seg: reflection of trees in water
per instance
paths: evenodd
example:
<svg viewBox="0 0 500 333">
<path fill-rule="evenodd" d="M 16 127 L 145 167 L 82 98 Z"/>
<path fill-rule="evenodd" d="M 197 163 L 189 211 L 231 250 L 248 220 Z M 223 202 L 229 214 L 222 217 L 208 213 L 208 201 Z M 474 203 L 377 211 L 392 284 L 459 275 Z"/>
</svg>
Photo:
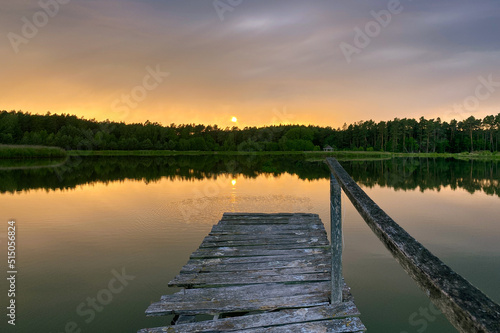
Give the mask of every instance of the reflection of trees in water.
<svg viewBox="0 0 500 333">
<path fill-rule="evenodd" d="M 41 188 L 49 190 L 74 188 L 78 185 L 96 182 L 110 182 L 128 179 L 156 182 L 163 178 L 174 180 L 191 180 L 214 179 L 222 175 L 242 175 L 249 178 L 255 178 L 264 173 L 277 176 L 286 172 L 298 175 L 302 179 L 318 179 L 328 177 L 327 166 L 320 162 L 306 162 L 304 158 L 295 158 L 291 159 L 282 155 L 270 156 L 245 155 L 239 156 L 228 156 L 198 155 L 196 156 L 145 157 L 92 157 L 80 158 L 68 161 L 65 166 L 54 168 L 15 170 L 0 170 L 0 192 L 11 192 Z"/>
<path fill-rule="evenodd" d="M 324 162 L 309 162 L 302 156 L 263 155 L 222 156 L 207 155 L 202 156 L 138 157 L 91 157 L 70 161 L 64 166 L 54 168 L 14 170 L 0 170 L 0 189 L 1 193 L 43 188 L 49 190 L 74 188 L 78 185 L 96 182 L 110 182 L 128 179 L 156 182 L 162 178 L 174 180 L 191 180 L 214 179 L 222 175 L 238 175 L 250 178 L 255 178 L 263 173 L 276 176 L 286 173 L 295 175 L 304 180 L 329 179 L 329 171 Z M 500 196 L 499 180 L 500 174 L 497 161 L 465 161 L 450 159 L 428 158 L 397 158 L 390 160 L 360 161 L 340 162 L 358 184 L 370 187 L 377 185 L 402 190 L 418 189 L 422 191 L 429 189 L 438 190 L 449 185 L 452 189 L 463 188 L 471 193 L 482 190 L 488 194 Z"/>
<path fill-rule="evenodd" d="M 490 195 L 500 195 L 500 188 L 499 184 L 500 172 L 498 161 L 479 161 L 475 160 L 465 161 L 452 159 L 434 158 L 398 158 L 390 160 L 367 162 L 341 162 L 344 167 L 358 183 L 371 188 L 375 185 L 391 187 L 397 190 L 409 190 L 418 189 L 422 191 L 431 189 L 438 191 L 442 188 L 448 186 L 453 189 L 462 188 L 471 193 L 481 190 Z"/>
</svg>

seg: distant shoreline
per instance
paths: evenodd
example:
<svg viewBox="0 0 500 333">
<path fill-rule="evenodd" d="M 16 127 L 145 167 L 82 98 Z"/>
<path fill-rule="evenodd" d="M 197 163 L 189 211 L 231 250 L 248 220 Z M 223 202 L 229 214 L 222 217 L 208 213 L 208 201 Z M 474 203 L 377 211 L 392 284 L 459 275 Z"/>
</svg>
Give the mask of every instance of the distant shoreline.
<svg viewBox="0 0 500 333">
<path fill-rule="evenodd" d="M 71 157 L 85 157 L 98 156 L 103 157 L 107 156 L 112 157 L 150 157 L 173 156 L 199 156 L 208 155 L 231 156 L 260 155 L 258 156 L 275 155 L 304 156 L 309 160 L 320 160 L 326 157 L 335 157 L 341 159 L 388 159 L 396 157 L 425 158 L 444 158 L 494 160 L 500 159 L 500 153 L 483 152 L 485 151 L 469 153 L 401 153 L 370 151 L 335 151 L 331 152 L 319 151 L 227 151 L 183 151 L 161 150 L 67 150 L 57 147 L 18 145 L 0 145 L 0 159 L 49 159 Z"/>
<path fill-rule="evenodd" d="M 389 159 L 395 157 L 434 158 L 478 159 L 493 160 L 500 159 L 500 153 L 479 152 L 469 153 L 401 153 L 368 151 L 336 151 L 332 152 L 318 151 L 260 151 L 256 152 L 238 151 L 180 151 L 158 150 L 102 150 L 98 151 L 70 150 L 68 152 L 69 156 L 142 156 L 146 157 L 165 156 L 191 156 L 214 155 L 226 156 L 249 155 L 257 155 L 261 156 L 270 155 L 282 155 L 303 156 L 310 158 L 320 159 L 326 157 L 362 159 Z"/>
</svg>

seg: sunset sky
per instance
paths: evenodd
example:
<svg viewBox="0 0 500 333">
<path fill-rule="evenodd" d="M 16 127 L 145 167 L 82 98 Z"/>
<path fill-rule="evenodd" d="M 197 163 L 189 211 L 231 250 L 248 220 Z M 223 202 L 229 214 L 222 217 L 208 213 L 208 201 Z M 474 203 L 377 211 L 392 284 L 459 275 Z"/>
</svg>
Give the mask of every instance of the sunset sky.
<svg viewBox="0 0 500 333">
<path fill-rule="evenodd" d="M 472 114 L 477 117 L 500 113 L 500 1 L 442 1 L 396 0 L 387 1 L 209 0 L 136 0 L 15 0 L 0 4 L 0 60 L 0 109 L 29 111 L 33 113 L 68 113 L 90 118 L 129 122 L 198 123 L 245 127 L 287 123 L 312 124 L 335 127 L 361 120 L 389 120 L 395 117 L 463 119 Z"/>
</svg>

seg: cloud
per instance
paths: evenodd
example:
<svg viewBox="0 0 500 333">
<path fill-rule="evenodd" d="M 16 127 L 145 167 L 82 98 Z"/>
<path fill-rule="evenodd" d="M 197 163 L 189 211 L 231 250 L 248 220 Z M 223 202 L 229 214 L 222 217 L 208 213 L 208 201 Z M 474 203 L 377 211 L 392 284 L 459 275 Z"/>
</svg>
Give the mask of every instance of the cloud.
<svg viewBox="0 0 500 333">
<path fill-rule="evenodd" d="M 5 37 L 0 43 L 2 62 L 0 108 L 75 113 L 81 116 L 131 121 L 193 122 L 229 124 L 226 114 L 236 113 L 243 125 L 261 125 L 270 122 L 272 110 L 286 105 L 297 121 L 339 126 L 343 123 L 372 118 L 378 120 L 409 116 L 433 115 L 438 112 L 447 113 L 451 104 L 463 100 L 474 88 L 478 76 L 492 73 L 498 78 L 500 6 L 497 1 L 402 1 L 403 10 L 348 64 L 339 47 L 340 42 L 352 43 L 356 26 L 362 28 L 373 18 L 371 11 L 386 10 L 388 1 L 352 2 L 308 1 L 244 1 L 220 21 L 211 1 L 154 1 L 110 0 L 104 1 L 72 0 L 45 26 L 16 54 Z M 112 110 L 112 101 L 141 83 L 147 66 L 157 66 L 172 74 L 124 119 Z M 41 8 L 32 0 L 3 3 L 0 18 L 3 33 L 22 31 L 22 17 L 29 18 Z M 487 112 L 500 100 L 498 93 L 482 103 L 478 113 Z"/>
</svg>

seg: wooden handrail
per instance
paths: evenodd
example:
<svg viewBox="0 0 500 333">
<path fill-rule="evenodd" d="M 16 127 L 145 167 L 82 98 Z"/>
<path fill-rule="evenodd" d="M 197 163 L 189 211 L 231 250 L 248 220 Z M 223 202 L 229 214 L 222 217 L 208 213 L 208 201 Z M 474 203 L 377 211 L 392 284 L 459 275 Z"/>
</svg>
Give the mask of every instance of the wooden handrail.
<svg viewBox="0 0 500 333">
<path fill-rule="evenodd" d="M 493 301 L 435 256 L 403 229 L 376 204 L 356 183 L 334 157 L 326 160 L 331 172 L 355 207 L 368 225 L 405 270 L 426 293 L 431 300 L 460 332 L 481 332 L 496 333 L 500 332 L 500 305 Z"/>
</svg>

